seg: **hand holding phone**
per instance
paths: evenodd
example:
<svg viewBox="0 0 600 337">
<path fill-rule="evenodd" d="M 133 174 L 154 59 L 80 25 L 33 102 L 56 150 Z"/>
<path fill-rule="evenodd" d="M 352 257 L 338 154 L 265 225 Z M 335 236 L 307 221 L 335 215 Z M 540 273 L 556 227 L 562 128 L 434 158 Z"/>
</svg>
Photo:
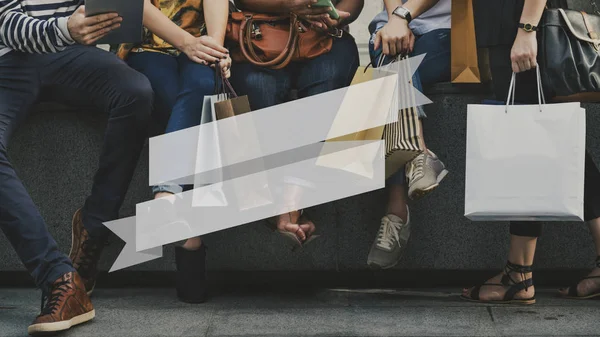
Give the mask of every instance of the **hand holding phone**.
<svg viewBox="0 0 600 337">
<path fill-rule="evenodd" d="M 336 9 L 331 0 L 318 0 L 318 2 L 311 6 L 318 7 L 330 7 L 331 11 L 328 12 L 329 16 L 333 19 L 338 20 L 340 17 Z"/>
</svg>

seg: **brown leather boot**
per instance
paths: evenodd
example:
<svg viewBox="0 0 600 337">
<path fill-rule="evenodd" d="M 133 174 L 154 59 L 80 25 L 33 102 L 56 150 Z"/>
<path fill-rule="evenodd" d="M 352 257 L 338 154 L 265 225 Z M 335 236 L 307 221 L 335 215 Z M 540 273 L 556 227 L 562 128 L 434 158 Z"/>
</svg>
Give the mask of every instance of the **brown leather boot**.
<svg viewBox="0 0 600 337">
<path fill-rule="evenodd" d="M 98 272 L 97 267 L 100 256 L 104 247 L 104 241 L 96 238 L 91 238 L 83 224 L 82 219 L 81 208 L 74 213 L 72 224 L 72 246 L 69 256 L 73 263 L 73 265 L 82 279 L 87 293 L 89 296 L 93 292 L 96 282 Z"/>
<path fill-rule="evenodd" d="M 92 304 L 86 292 L 82 281 L 79 275 L 75 272 L 68 272 L 54 282 L 46 299 L 46 304 L 42 308 L 41 312 L 28 328 L 29 335 L 37 335 L 51 333 L 66 330 L 76 325 L 92 320 L 95 316 L 95 312 Z M 43 297 L 42 304 L 45 301 Z"/>
</svg>

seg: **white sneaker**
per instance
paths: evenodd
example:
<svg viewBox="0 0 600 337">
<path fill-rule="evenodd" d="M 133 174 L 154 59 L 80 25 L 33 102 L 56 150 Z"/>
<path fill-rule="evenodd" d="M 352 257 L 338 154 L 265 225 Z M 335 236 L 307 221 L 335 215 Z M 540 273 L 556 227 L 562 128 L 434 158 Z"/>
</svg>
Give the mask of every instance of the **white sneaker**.
<svg viewBox="0 0 600 337">
<path fill-rule="evenodd" d="M 426 195 L 436 189 L 449 172 L 446 169 L 444 164 L 433 152 L 429 151 L 428 153 L 422 153 L 406 165 L 406 174 L 408 178 L 409 191 L 408 192 L 409 198 L 413 200 L 418 199 Z"/>
</svg>

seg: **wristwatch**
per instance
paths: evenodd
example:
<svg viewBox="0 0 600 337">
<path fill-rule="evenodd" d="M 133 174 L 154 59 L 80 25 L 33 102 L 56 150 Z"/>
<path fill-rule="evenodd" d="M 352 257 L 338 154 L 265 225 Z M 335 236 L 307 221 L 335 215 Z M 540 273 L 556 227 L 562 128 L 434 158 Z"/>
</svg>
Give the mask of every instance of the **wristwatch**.
<svg viewBox="0 0 600 337">
<path fill-rule="evenodd" d="M 528 23 L 519 23 L 518 28 L 520 28 L 527 32 L 531 32 L 539 30 L 538 29 L 538 27 Z"/>
<path fill-rule="evenodd" d="M 391 13 L 405 20 L 409 23 L 412 21 L 412 17 L 410 11 L 407 9 L 401 6 L 399 6 Z"/>
</svg>

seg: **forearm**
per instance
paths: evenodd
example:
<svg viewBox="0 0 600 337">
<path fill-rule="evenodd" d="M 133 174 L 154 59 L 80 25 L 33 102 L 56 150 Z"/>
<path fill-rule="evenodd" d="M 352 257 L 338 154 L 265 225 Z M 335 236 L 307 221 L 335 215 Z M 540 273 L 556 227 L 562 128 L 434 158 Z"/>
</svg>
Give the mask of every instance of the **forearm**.
<svg viewBox="0 0 600 337">
<path fill-rule="evenodd" d="M 410 11 L 413 19 L 417 17 L 425 12 L 437 4 L 440 0 L 409 0 L 403 5 L 401 0 L 384 0 L 385 6 L 389 16 L 393 15 L 392 13 L 398 6 L 402 6 Z"/>
<path fill-rule="evenodd" d="M 222 45 L 224 44 L 227 23 L 229 11 L 229 0 L 205 0 L 203 6 L 206 25 L 208 35 L 212 37 L 216 41 Z"/>
<path fill-rule="evenodd" d="M 364 0 L 342 0 L 336 5 L 336 9 L 350 13 L 350 17 L 346 18 L 342 20 L 341 25 L 347 25 L 353 22 L 357 19 L 361 12 L 364 6 Z"/>
<path fill-rule="evenodd" d="M 162 39 L 181 51 L 183 47 L 189 40 L 195 38 L 191 34 L 181 28 L 173 22 L 148 0 L 145 1 L 143 22 L 145 27 Z"/>
<path fill-rule="evenodd" d="M 75 43 L 68 32 L 67 23 L 68 18 L 52 18 L 48 20 L 42 20 L 31 17 L 25 14 L 17 1 L 0 1 L 0 8 L 6 9 L 0 13 L 0 44 L 3 44 L 15 50 L 27 53 L 51 53 L 61 51 L 67 46 Z"/>
<path fill-rule="evenodd" d="M 541 18 L 546 5 L 546 0 L 528 0 L 524 1 L 524 5 L 521 17 L 521 23 L 529 23 L 536 26 L 539 22 Z"/>
</svg>

